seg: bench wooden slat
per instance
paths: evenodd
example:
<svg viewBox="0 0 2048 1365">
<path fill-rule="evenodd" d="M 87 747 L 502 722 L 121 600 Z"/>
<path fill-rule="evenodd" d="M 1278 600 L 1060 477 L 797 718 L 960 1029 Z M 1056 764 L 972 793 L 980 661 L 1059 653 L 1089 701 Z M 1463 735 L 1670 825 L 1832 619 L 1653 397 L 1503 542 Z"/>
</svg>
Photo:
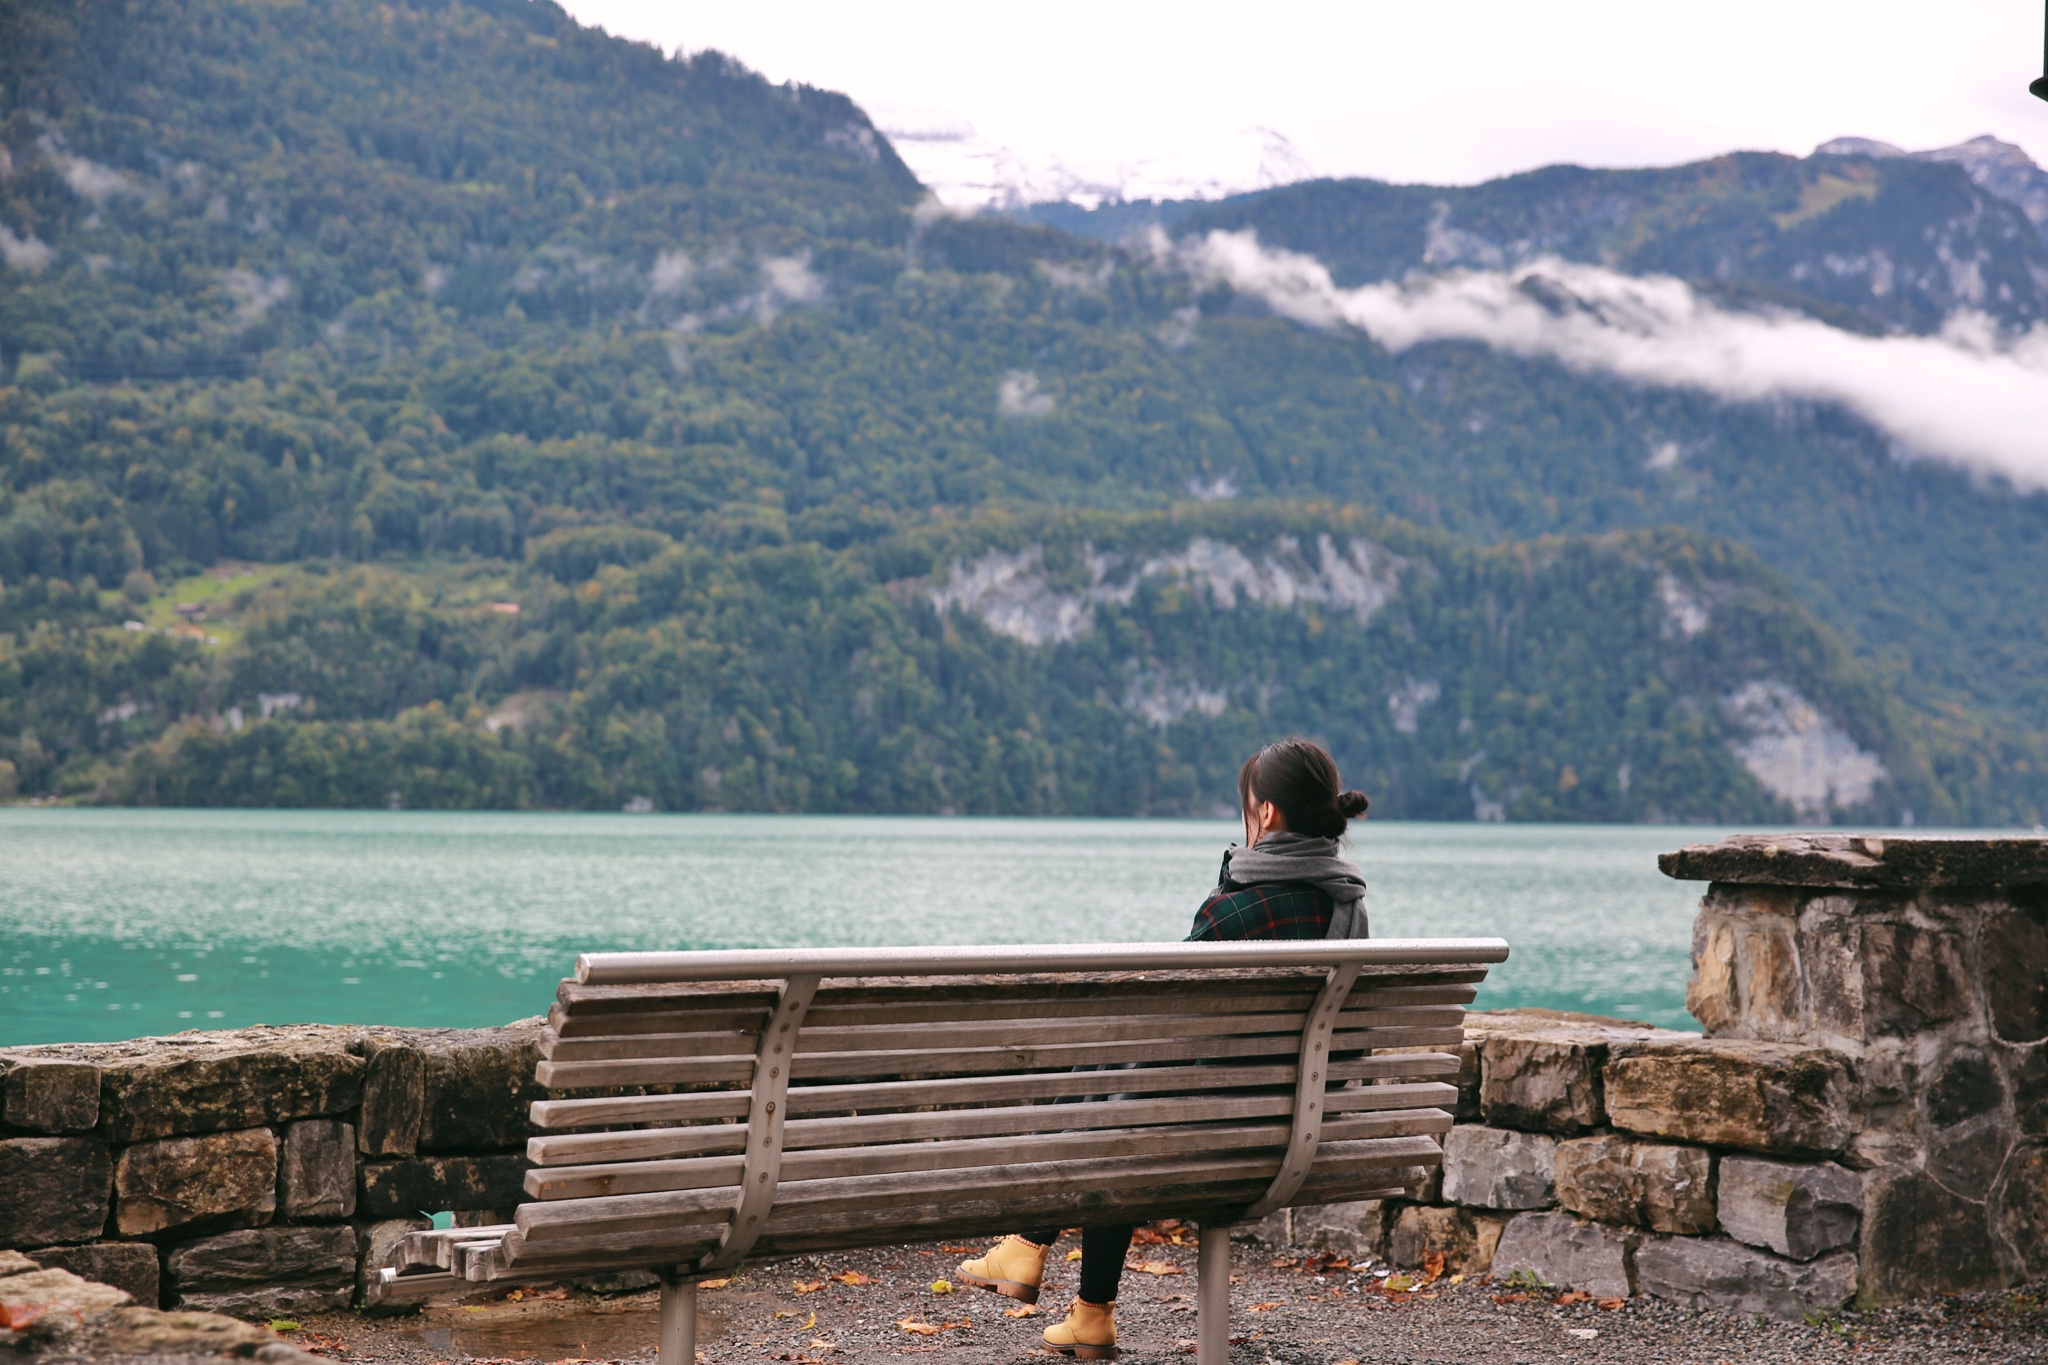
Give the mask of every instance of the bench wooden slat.
<svg viewBox="0 0 2048 1365">
<path fill-rule="evenodd" d="M 1105 1092 L 1105 1076 L 1113 1076 L 1115 1094 L 1295 1085 L 1295 1064 L 1287 1059 L 1266 1065 L 1225 1067 L 1161 1067 L 1110 1073 L 1059 1073 L 793 1087 L 788 1098 L 790 1115 L 911 1108 L 930 1105 L 1054 1099 Z M 532 1122 L 540 1128 L 577 1128 L 735 1118 L 748 1112 L 748 1091 L 731 1090 L 700 1094 L 614 1097 L 537 1101 L 531 1105 Z M 1335 1062 L 1329 1068 L 1332 1081 L 1458 1075 L 1462 1063 L 1455 1054 L 1410 1053 Z"/>
<path fill-rule="evenodd" d="M 1278 1152 L 1252 1151 L 1225 1159 L 1120 1157 L 978 1166 L 965 1171 L 933 1170 L 782 1182 L 767 1227 L 800 1226 L 806 1214 L 866 1210 L 880 1222 L 894 1224 L 893 1205 L 940 1195 L 1000 1190 L 1006 1199 L 1025 1200 L 1036 1194 L 1094 1192 L 1110 1203 L 1119 1192 L 1137 1189 L 1142 1197 L 1156 1198 L 1159 1189 L 1207 1181 L 1246 1181 L 1263 1190 L 1280 1167 Z M 525 1244 L 614 1232 L 629 1233 L 724 1217 L 731 1209 L 736 1190 L 725 1187 L 525 1204 L 519 1208 L 517 1224 Z M 1328 1158 L 1319 1152 L 1316 1167 L 1332 1166 L 1347 1172 L 1433 1164 L 1441 1159 L 1440 1147 L 1427 1135 L 1370 1139 L 1327 1144 Z"/>
<path fill-rule="evenodd" d="M 935 1050 L 994 1045 L 1013 1046 L 1299 1032 L 1299 1010 L 1255 1013 L 1091 1015 L 1052 1020 L 993 1020 L 951 1024 L 901 1023 L 816 1027 L 807 1022 L 797 1044 L 803 1053 L 896 1050 L 913 1047 Z M 549 1029 L 541 1036 L 541 1056 L 555 1062 L 721 1056 L 736 1055 L 750 1046 L 751 1035 L 733 1031 L 647 1034 L 566 1038 Z M 1344 1011 L 1338 1018 L 1339 1029 L 1394 1028 L 1462 1028 L 1463 1008 L 1457 1005 L 1410 1005 Z"/>
<path fill-rule="evenodd" d="M 949 1011 L 944 1018 L 977 1018 L 980 1008 L 1007 1009 L 1035 1001 L 1045 1005 L 1112 996 L 1137 1004 L 1148 997 L 1165 1001 L 1207 999 L 1228 1010 L 1233 998 L 1271 994 L 1313 996 L 1321 981 L 1322 971 L 1267 968 L 1220 972 L 1070 973 L 1002 977 L 930 978 L 903 981 L 830 979 L 821 987 L 814 1011 L 865 1008 L 921 1009 L 943 1004 Z M 565 980 L 557 989 L 556 1009 L 579 1018 L 677 1011 L 750 1011 L 757 1019 L 773 1007 L 776 994 L 750 982 L 742 990 L 729 983 L 663 982 L 632 985 L 587 985 Z M 1474 964 L 1364 966 L 1353 992 L 1430 988 L 1483 982 L 1488 968 Z"/>
<path fill-rule="evenodd" d="M 975 1075 L 1024 1070 L 1070 1068 L 1079 1065 L 1236 1059 L 1276 1055 L 1292 1056 L 1298 1048 L 1298 1034 L 1275 1033 L 1213 1037 L 1149 1039 L 1129 1042 L 1052 1044 L 982 1048 L 966 1047 L 900 1051 L 800 1053 L 791 1061 L 792 1076 L 800 1080 L 915 1075 Z M 751 1058 L 711 1058 L 693 1059 L 632 1059 L 617 1061 L 565 1062 L 543 1061 L 536 1070 L 537 1081 L 553 1089 L 590 1089 L 735 1078 L 751 1074 Z M 1334 1035 L 1332 1052 L 1411 1046 L 1456 1046 L 1463 1041 L 1462 1027 L 1364 1028 Z"/>
<path fill-rule="evenodd" d="M 1233 1120 L 1288 1114 L 1294 1100 L 1290 1094 L 1173 1097 L 1055 1105 L 1046 1104 L 792 1120 L 784 1131 L 786 1151 L 855 1144 L 988 1136 L 1203 1120 Z M 547 1135 L 529 1139 L 527 1157 L 536 1166 L 549 1167 L 617 1161 L 658 1160 L 736 1152 L 744 1145 L 745 1125 L 721 1124 L 689 1128 Z M 1437 1082 L 1371 1086 L 1368 1092 L 1332 1091 L 1325 1099 L 1330 1112 L 1344 1112 L 1347 1101 L 1381 1110 L 1441 1107 L 1456 1103 L 1456 1087 Z"/>
<path fill-rule="evenodd" d="M 919 1170 L 964 1169 L 997 1164 L 1119 1156 L 1188 1154 L 1286 1146 L 1289 1125 L 1212 1123 L 1201 1126 L 1089 1129 L 1025 1138 L 1011 1136 L 827 1148 L 784 1154 L 780 1179 L 796 1181 Z M 723 1156 L 665 1161 L 643 1161 L 529 1170 L 524 1181 L 527 1194 L 542 1201 L 735 1185 L 741 1177 L 741 1157 Z M 1336 1119 L 1323 1127 L 1329 1140 L 1447 1133 L 1453 1121 L 1444 1111 L 1431 1109 Z"/>
</svg>

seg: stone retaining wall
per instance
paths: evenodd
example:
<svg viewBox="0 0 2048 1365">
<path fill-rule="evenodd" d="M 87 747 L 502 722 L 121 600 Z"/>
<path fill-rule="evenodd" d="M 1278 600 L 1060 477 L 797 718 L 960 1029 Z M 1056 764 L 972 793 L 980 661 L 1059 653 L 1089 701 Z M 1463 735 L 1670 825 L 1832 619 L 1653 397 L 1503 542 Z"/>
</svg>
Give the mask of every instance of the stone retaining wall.
<svg viewBox="0 0 2048 1365">
<path fill-rule="evenodd" d="M 358 1299 L 362 1270 L 434 1213 L 451 1212 L 462 1225 L 503 1221 L 521 1200 L 528 1104 L 543 1093 L 533 1083 L 541 1021 L 484 1030 L 408 1030 L 302 1026 L 188 1034 L 116 1044 L 31 1047 L 0 1051 L 0 1248 L 18 1249 L 37 1262 L 117 1286 L 141 1302 L 253 1315 L 298 1313 L 345 1306 Z"/>
<path fill-rule="evenodd" d="M 1540 1011 L 1470 1016 L 1458 1113 L 1441 1178 L 1409 1199 L 1297 1210 L 1268 1224 L 1264 1235 L 1417 1266 L 1434 1251 L 1452 1272 L 1525 1273 L 1604 1297 L 1646 1293 L 1692 1305 L 1796 1317 L 1857 1300 L 1869 1304 L 2007 1284 L 2048 1275 L 2048 841 L 1745 837 L 1666 855 L 1659 863 L 1670 876 L 1710 882 L 1696 925 L 1688 1008 L 1706 1027 L 1702 1036 Z"/>
<path fill-rule="evenodd" d="M 1456 1118 L 1440 1176 L 1405 1199 L 1284 1211 L 1250 1233 L 1415 1266 L 1440 1253 L 1449 1273 L 1524 1274 L 1607 1298 L 1637 1294 L 1784 1317 L 2048 1276 L 2048 840 L 1890 841 L 1788 836 L 1685 850 L 1662 860 L 1671 875 L 1711 881 L 1698 921 L 1688 1006 L 1707 1028 L 1697 1035 L 1541 1010 L 1470 1015 Z M 446 1211 L 461 1225 L 506 1221 L 521 1195 L 540 1020 L 485 1031 L 302 1026 L 0 1051 L 0 1247 L 126 1290 L 142 1302 L 257 1315 L 346 1306 L 398 1237 Z"/>
</svg>

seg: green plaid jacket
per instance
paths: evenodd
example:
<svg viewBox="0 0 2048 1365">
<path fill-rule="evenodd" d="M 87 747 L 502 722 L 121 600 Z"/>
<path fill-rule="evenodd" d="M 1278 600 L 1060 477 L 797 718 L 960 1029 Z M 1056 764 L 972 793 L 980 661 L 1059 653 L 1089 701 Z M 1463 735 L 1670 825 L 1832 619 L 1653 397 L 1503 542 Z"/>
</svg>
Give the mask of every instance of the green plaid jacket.
<svg viewBox="0 0 2048 1365">
<path fill-rule="evenodd" d="M 1228 877 L 1227 860 L 1218 885 L 1198 909 L 1187 941 L 1221 941 L 1298 939 L 1320 939 L 1327 933 L 1334 909 L 1329 895 L 1313 884 L 1299 882 L 1243 885 Z"/>
</svg>

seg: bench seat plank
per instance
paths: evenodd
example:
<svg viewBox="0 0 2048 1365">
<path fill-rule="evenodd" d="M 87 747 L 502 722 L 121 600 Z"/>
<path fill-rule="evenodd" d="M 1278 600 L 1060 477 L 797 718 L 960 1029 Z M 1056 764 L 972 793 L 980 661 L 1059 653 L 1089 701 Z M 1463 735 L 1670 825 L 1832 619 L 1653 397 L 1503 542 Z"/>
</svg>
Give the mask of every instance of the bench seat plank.
<svg viewBox="0 0 2048 1365">
<path fill-rule="evenodd" d="M 1052 1105 L 1044 1104 L 790 1120 L 785 1130 L 785 1149 L 1019 1134 L 1087 1128 L 1280 1116 L 1290 1113 L 1294 1098 L 1287 1094 L 1189 1096 Z M 529 1139 L 527 1156 L 536 1167 L 549 1167 L 619 1161 L 656 1160 L 737 1152 L 743 1147 L 746 1129 L 740 1124 L 711 1124 L 695 1127 L 545 1135 Z M 1456 1087 L 1438 1082 L 1418 1082 L 1327 1093 L 1325 1106 L 1332 1112 L 1365 1109 L 1423 1109 L 1456 1105 Z M 1456 1058 L 1442 1058 L 1455 1069 Z"/>
<path fill-rule="evenodd" d="M 1104 1092 L 1106 1074 L 1063 1072 L 1014 1076 L 983 1076 L 792 1087 L 787 1100 L 790 1115 L 914 1108 L 919 1106 L 1052 1099 Z M 540 1128 L 577 1128 L 735 1118 L 748 1113 L 748 1091 L 726 1090 L 705 1093 L 535 1101 L 531 1107 L 532 1122 Z M 1266 1086 L 1293 1088 L 1296 1064 L 1289 1057 L 1266 1064 L 1223 1067 L 1166 1066 L 1112 1073 L 1116 1093 L 1222 1090 Z M 1413 1053 L 1333 1062 L 1328 1069 L 1332 1081 L 1457 1075 L 1461 1066 L 1458 1056 L 1442 1053 Z"/>
</svg>

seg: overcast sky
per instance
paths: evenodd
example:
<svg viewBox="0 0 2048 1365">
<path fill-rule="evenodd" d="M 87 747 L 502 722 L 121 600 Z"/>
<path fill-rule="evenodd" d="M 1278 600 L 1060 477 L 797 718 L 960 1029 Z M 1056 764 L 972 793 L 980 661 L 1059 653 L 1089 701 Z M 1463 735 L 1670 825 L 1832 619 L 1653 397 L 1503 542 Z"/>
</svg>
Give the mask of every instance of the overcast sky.
<svg viewBox="0 0 2048 1365">
<path fill-rule="evenodd" d="M 1037 0 L 1029 5 L 927 0 L 566 0 L 577 18 L 672 51 L 718 47 L 771 77 L 841 90 L 894 118 L 953 116 L 1028 159 L 1091 166 L 1153 159 L 1200 164 L 1256 126 L 1283 133 L 1317 173 L 1458 184 L 1559 161 L 1612 166 L 1674 163 L 1740 147 L 1804 153 L 1826 138 L 1853 133 L 1921 149 L 1993 132 L 2048 164 L 2048 106 L 2024 90 L 2043 71 L 2041 0 L 1723 0 L 1713 5 L 1607 0 L 1313 3 L 1303 0 L 1242 4 Z"/>
</svg>

